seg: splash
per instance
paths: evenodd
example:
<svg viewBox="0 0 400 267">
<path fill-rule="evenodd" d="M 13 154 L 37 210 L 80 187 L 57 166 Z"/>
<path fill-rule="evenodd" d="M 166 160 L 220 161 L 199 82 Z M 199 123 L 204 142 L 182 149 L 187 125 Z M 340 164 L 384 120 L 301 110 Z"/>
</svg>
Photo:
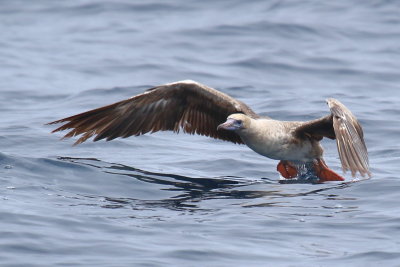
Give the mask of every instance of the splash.
<svg viewBox="0 0 400 267">
<path fill-rule="evenodd" d="M 291 162 L 291 164 L 295 166 L 297 169 L 298 173 L 296 177 L 291 179 L 284 178 L 284 177 L 280 175 L 279 183 L 285 184 L 298 183 L 309 183 L 313 184 L 315 183 L 319 183 L 319 177 L 317 176 L 313 167 L 313 163 L 311 162 L 306 163 L 300 162 Z"/>
</svg>

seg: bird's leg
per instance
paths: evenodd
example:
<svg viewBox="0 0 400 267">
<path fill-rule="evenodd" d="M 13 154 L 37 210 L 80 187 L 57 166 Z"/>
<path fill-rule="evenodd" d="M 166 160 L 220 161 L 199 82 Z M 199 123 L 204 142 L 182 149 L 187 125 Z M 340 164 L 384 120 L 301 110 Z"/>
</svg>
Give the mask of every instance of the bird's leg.
<svg viewBox="0 0 400 267">
<path fill-rule="evenodd" d="M 278 164 L 277 167 L 277 171 L 279 171 L 282 176 L 287 179 L 291 179 L 296 177 L 298 173 L 297 168 L 290 163 L 290 162 L 285 160 L 281 160 Z"/>
<path fill-rule="evenodd" d="M 327 166 L 323 159 L 318 159 L 314 160 L 313 164 L 316 175 L 320 178 L 319 183 L 325 182 L 328 181 L 343 181 L 345 180 L 343 177 L 336 173 Z"/>
</svg>

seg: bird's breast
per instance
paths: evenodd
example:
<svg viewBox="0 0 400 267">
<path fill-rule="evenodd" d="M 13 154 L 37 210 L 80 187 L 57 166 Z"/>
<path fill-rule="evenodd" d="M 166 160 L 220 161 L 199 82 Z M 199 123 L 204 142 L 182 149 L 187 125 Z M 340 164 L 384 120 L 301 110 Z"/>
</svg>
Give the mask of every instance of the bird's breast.
<svg viewBox="0 0 400 267">
<path fill-rule="evenodd" d="M 241 133 L 241 138 L 247 146 L 256 152 L 266 157 L 278 160 L 308 161 L 314 157 L 313 146 L 309 140 L 301 140 L 293 136 L 292 125 L 284 122 L 272 120 L 259 120 L 250 127 L 247 132 Z"/>
</svg>

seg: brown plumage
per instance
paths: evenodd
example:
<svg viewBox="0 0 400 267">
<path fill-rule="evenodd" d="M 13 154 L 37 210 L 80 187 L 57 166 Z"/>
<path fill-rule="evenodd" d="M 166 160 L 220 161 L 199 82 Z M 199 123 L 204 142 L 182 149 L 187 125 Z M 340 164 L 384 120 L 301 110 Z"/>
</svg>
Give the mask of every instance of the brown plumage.
<svg viewBox="0 0 400 267">
<path fill-rule="evenodd" d="M 307 122 L 296 129 L 296 136 L 302 136 L 307 135 L 314 139 L 319 140 L 325 137 L 336 140 L 339 155 L 342 165 L 343 171 L 351 170 L 352 176 L 354 176 L 358 170 L 362 176 L 368 175 L 371 176 L 369 169 L 369 164 L 367 148 L 363 136 L 363 131 L 361 125 L 351 111 L 336 99 L 331 98 L 326 101 L 332 114 L 319 119 Z"/>
<path fill-rule="evenodd" d="M 134 135 L 138 136 L 150 132 L 164 131 L 168 130 L 178 132 L 182 129 L 186 133 L 203 135 L 236 143 L 245 144 L 258 153 L 270 158 L 281 160 L 278 169 L 285 178 L 291 177 L 293 173 L 288 162 L 308 162 L 316 160 L 316 170 L 322 175 L 318 177 L 326 176 L 326 166 L 322 159 L 322 148 L 318 142 L 324 137 L 336 140 L 339 154 L 344 172 L 350 170 L 353 176 L 358 172 L 363 176 L 370 173 L 368 163 L 368 155 L 364 140 L 361 126 L 355 117 L 345 106 L 335 99 L 326 100 L 332 113 L 319 119 L 306 122 L 287 122 L 277 121 L 267 117 L 260 117 L 244 103 L 214 89 L 193 81 L 182 81 L 159 86 L 149 89 L 143 93 L 122 101 L 49 123 L 50 124 L 65 123 L 53 132 L 71 129 L 63 138 L 67 138 L 82 135 L 74 144 L 79 144 L 91 137 L 96 141 L 103 139 L 112 140 L 118 137 L 125 138 Z M 332 176 L 325 179 L 334 179 L 338 180 L 340 176 Z"/>
<path fill-rule="evenodd" d="M 134 135 L 138 136 L 146 133 L 170 130 L 178 133 L 182 128 L 185 133 L 203 135 L 236 143 L 244 143 L 236 133 L 227 131 L 217 131 L 218 125 L 224 122 L 229 115 L 235 113 L 242 113 L 254 118 L 260 117 L 245 104 L 217 90 L 192 81 L 183 81 L 159 86 L 149 89 L 143 93 L 122 101 L 49 123 L 49 124 L 66 123 L 52 132 L 56 132 L 71 129 L 63 138 L 68 138 L 83 134 L 74 144 L 80 144 L 95 135 L 94 141 L 104 139 L 108 141 L 120 137 L 124 138 Z"/>
</svg>

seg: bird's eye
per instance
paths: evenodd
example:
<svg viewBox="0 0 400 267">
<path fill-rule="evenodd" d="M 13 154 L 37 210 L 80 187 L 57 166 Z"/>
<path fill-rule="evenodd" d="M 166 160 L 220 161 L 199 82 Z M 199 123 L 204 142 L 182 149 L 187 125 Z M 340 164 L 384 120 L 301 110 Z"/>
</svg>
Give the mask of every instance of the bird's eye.
<svg viewBox="0 0 400 267">
<path fill-rule="evenodd" d="M 240 120 L 235 121 L 239 124 L 243 124 L 241 123 L 244 121 Z"/>
</svg>

